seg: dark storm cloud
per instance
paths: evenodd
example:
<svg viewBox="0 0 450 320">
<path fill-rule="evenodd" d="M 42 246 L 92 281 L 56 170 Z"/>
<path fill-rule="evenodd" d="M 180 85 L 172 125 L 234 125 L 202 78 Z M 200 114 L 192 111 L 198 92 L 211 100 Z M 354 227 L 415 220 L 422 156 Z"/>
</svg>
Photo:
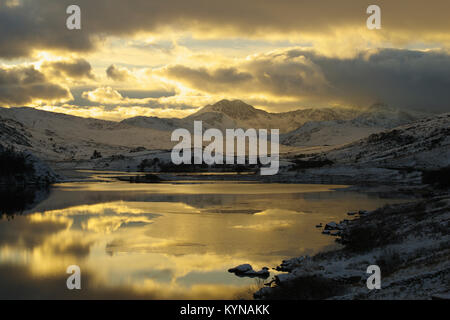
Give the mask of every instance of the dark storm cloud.
<svg viewBox="0 0 450 320">
<path fill-rule="evenodd" d="M 371 4 L 378 4 L 382 7 L 383 27 L 382 32 L 392 33 L 402 32 L 415 37 L 421 34 L 432 33 L 439 35 L 449 34 L 450 26 L 448 15 L 450 8 L 450 2 L 446 0 L 437 0 L 430 2 L 419 0 L 380 0 L 376 1 L 332 0 L 311 1 L 307 0 L 285 0 L 271 1 L 249 0 L 210 1 L 198 0 L 167 0 L 161 1 L 135 0 L 131 2 L 120 0 L 77 0 L 76 4 L 80 6 L 82 11 L 82 29 L 74 31 L 66 29 L 66 8 L 75 2 L 68 0 L 18 0 L 21 5 L 8 7 L 6 0 L 0 0 L 0 56 L 11 57 L 28 55 L 32 50 L 45 48 L 81 51 L 92 49 L 97 38 L 107 35 L 125 36 L 143 31 L 157 31 L 164 27 L 195 32 L 229 33 L 235 35 L 264 35 L 265 33 L 306 32 L 317 34 L 331 33 L 340 28 L 352 29 L 365 26 L 366 8 Z M 403 36 L 406 40 L 411 37 Z"/>
<path fill-rule="evenodd" d="M 14 106 L 27 104 L 32 102 L 36 99 L 43 100 L 52 100 L 67 99 L 71 96 L 69 91 L 65 88 L 57 84 L 54 84 L 48 81 L 43 73 L 33 67 L 35 66 L 19 66 L 21 67 L 5 68 L 0 68 L 0 105 Z"/>
<path fill-rule="evenodd" d="M 181 66 L 172 66 L 163 71 L 166 75 L 184 83 L 189 86 L 199 90 L 215 93 L 227 90 L 231 92 L 271 94 L 278 97 L 295 97 L 308 104 L 334 104 L 367 106 L 377 101 L 381 101 L 397 107 L 418 109 L 429 111 L 450 111 L 450 55 L 442 51 L 431 51 L 427 52 L 389 49 L 365 51 L 352 58 L 343 59 L 326 57 L 311 51 L 290 49 L 283 51 L 279 50 L 271 53 L 253 56 L 237 65 L 229 75 L 246 75 L 241 77 L 225 77 L 217 70 L 194 69 Z M 240 86 L 232 86 L 228 79 L 234 80 Z"/>
<path fill-rule="evenodd" d="M 385 49 L 369 56 L 361 52 L 355 59 L 332 59 L 313 55 L 309 58 L 319 66 L 331 87 L 327 90 L 330 98 L 336 98 L 346 102 L 362 105 L 371 103 L 375 101 L 381 101 L 400 107 L 442 112 L 450 111 L 450 55 L 441 51 L 426 52 L 390 49 Z M 303 53 L 292 51 L 292 55 L 300 55 Z"/>
<path fill-rule="evenodd" d="M 76 79 L 81 79 L 86 78 L 93 79 L 94 77 L 90 63 L 84 59 L 75 59 L 77 60 L 57 61 L 47 61 L 42 64 L 42 68 L 48 70 L 51 74 L 55 76 Z"/>
<path fill-rule="evenodd" d="M 20 5 L 16 6 L 8 6 L 6 0 L 0 0 L 0 57 L 11 58 L 30 55 L 34 49 L 60 49 L 72 51 L 85 51 L 93 48 L 93 37 L 83 30 L 71 31 L 65 27 L 67 15 L 65 13 L 67 6 L 64 6 L 63 1 L 29 0 L 19 0 Z"/>
</svg>

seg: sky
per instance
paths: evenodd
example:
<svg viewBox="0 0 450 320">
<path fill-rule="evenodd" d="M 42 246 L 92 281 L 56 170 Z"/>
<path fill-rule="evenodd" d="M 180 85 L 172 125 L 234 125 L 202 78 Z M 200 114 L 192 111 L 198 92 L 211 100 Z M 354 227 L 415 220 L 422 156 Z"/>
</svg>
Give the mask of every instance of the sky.
<svg viewBox="0 0 450 320">
<path fill-rule="evenodd" d="M 80 116 L 116 120 L 137 116 L 185 117 L 203 106 L 224 99 L 238 99 L 270 112 L 284 112 L 298 109 L 323 107 L 364 108 L 379 102 L 402 109 L 429 112 L 449 112 L 450 105 L 450 0 L 395 0 L 376 1 L 354 0 L 279 0 L 275 1 L 249 0 L 129 0 L 0 0 L 0 107 L 25 106 Z M 66 27 L 67 7 L 74 4 L 81 8 L 81 30 L 70 30 Z M 366 23 L 368 6 L 374 4 L 381 8 L 381 29 L 368 30 Z"/>
</svg>

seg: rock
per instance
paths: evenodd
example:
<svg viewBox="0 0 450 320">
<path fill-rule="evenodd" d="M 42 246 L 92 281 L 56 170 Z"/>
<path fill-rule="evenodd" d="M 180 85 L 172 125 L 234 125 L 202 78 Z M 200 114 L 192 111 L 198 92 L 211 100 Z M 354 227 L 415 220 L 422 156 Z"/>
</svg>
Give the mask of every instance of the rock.
<svg viewBox="0 0 450 320">
<path fill-rule="evenodd" d="M 296 276 L 292 274 L 288 273 L 289 274 L 280 274 L 275 276 L 275 283 L 278 285 L 283 285 L 283 284 L 288 282 L 296 278 Z"/>
<path fill-rule="evenodd" d="M 316 225 L 316 228 L 322 228 L 323 226 L 321 222 L 319 225 Z"/>
<path fill-rule="evenodd" d="M 267 267 L 263 267 L 260 271 L 249 271 L 245 273 L 246 276 L 255 277 L 257 277 L 265 279 L 269 277 L 270 275 L 269 269 Z"/>
<path fill-rule="evenodd" d="M 269 287 L 264 287 L 254 293 L 254 299 L 262 299 L 268 295 L 270 293 L 272 289 Z"/>
<path fill-rule="evenodd" d="M 328 230 L 324 230 L 323 229 L 322 234 L 329 235 L 330 233 L 330 231 Z"/>
<path fill-rule="evenodd" d="M 331 223 L 327 223 L 325 226 L 325 230 L 336 230 L 340 227 L 339 226 L 338 224 L 334 222 L 329 222 Z"/>
<path fill-rule="evenodd" d="M 269 269 L 268 267 L 264 267 L 259 271 L 257 271 L 253 270 L 252 266 L 248 264 L 243 264 L 233 268 L 229 269 L 228 272 L 233 273 L 238 276 L 241 277 L 257 277 L 265 279 L 269 277 L 270 275 Z"/>
<path fill-rule="evenodd" d="M 369 212 L 365 210 L 361 210 L 357 213 L 359 213 L 359 215 L 365 215 L 369 213 Z"/>
<path fill-rule="evenodd" d="M 252 266 L 249 264 L 243 264 L 236 267 L 229 269 L 228 272 L 237 274 L 240 273 L 245 273 L 245 272 L 253 270 Z"/>
<path fill-rule="evenodd" d="M 356 215 L 358 213 L 356 212 L 348 212 L 347 215 L 352 216 Z"/>
<path fill-rule="evenodd" d="M 279 271 L 289 272 L 296 268 L 297 267 L 305 263 L 310 258 L 307 256 L 303 256 L 295 258 L 294 258 L 287 260 L 283 260 L 280 266 L 277 266 L 276 270 Z"/>
</svg>

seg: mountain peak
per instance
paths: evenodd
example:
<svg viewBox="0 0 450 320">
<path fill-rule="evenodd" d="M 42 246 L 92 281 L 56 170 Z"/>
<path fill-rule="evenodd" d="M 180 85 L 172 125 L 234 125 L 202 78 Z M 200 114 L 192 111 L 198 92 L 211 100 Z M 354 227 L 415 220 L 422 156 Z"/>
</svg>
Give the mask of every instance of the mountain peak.
<svg viewBox="0 0 450 320">
<path fill-rule="evenodd" d="M 247 104 L 241 100 L 231 100 L 223 99 L 212 105 L 208 105 L 204 108 L 207 108 L 223 112 L 229 110 L 243 110 L 256 111 L 256 109 L 252 106 L 248 104 Z"/>
<path fill-rule="evenodd" d="M 213 104 L 213 106 L 227 106 L 240 105 L 249 107 L 253 108 L 253 107 L 246 103 L 241 100 L 237 99 L 233 100 L 223 99 Z"/>
<path fill-rule="evenodd" d="M 248 104 L 240 100 L 228 100 L 224 99 L 219 101 L 214 104 L 205 106 L 194 115 L 198 115 L 210 112 L 221 113 L 226 115 L 233 119 L 245 120 L 255 116 L 256 113 L 263 112 L 262 110 L 259 110 Z"/>
</svg>

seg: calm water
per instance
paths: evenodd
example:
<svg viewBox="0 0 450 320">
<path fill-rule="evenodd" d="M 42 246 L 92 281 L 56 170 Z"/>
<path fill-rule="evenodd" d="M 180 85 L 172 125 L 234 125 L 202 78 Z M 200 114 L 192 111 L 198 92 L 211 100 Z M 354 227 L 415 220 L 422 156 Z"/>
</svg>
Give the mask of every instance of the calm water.
<svg viewBox="0 0 450 320">
<path fill-rule="evenodd" d="M 262 184 L 239 182 L 185 182 L 180 183 L 146 184 L 133 184 L 122 182 L 82 182 L 57 185 L 47 195 L 44 191 L 36 196 L 44 199 L 32 209 L 21 208 L 22 214 L 4 216 L 0 221 L 0 298 L 92 298 L 205 299 L 232 299 L 246 297 L 256 284 L 255 279 L 239 278 L 226 272 L 228 268 L 244 263 L 250 263 L 258 270 L 263 266 L 274 267 L 284 259 L 335 247 L 334 238 L 322 235 L 314 225 L 344 218 L 349 210 L 374 209 L 388 203 L 397 202 L 401 199 L 383 199 L 378 196 L 346 191 L 343 186 L 287 184 Z M 66 267 L 76 264 L 82 268 L 82 291 L 69 291 L 66 287 Z M 15 211 L 10 205 L 6 211 Z"/>
</svg>

